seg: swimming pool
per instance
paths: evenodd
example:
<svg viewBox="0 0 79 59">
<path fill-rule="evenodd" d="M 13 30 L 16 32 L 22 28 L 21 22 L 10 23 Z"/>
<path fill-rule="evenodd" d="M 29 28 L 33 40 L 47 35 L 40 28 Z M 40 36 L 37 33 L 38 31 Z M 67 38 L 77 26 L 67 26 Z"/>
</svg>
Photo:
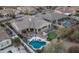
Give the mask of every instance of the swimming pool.
<svg viewBox="0 0 79 59">
<path fill-rule="evenodd" d="M 39 49 L 40 48 L 44 46 L 45 44 L 46 46 L 46 42 L 40 41 L 38 41 L 32 40 L 29 44 L 33 46 L 33 48 Z"/>
<path fill-rule="evenodd" d="M 65 20 L 63 25 L 66 27 L 70 27 L 71 26 L 71 22 L 69 20 Z"/>
<path fill-rule="evenodd" d="M 36 37 L 37 38 L 34 37 L 30 39 L 32 40 L 29 42 L 29 45 L 35 50 L 41 50 L 47 43 L 47 41 L 45 41 Z"/>
</svg>

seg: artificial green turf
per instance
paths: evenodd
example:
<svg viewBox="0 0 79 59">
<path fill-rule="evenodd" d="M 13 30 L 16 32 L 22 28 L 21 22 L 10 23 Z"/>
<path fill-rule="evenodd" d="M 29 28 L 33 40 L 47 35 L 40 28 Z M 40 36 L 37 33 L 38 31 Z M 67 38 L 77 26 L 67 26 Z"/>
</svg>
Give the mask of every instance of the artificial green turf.
<svg viewBox="0 0 79 59">
<path fill-rule="evenodd" d="M 54 40 L 57 36 L 57 34 L 55 32 L 52 32 L 48 33 L 48 38 L 47 38 L 50 42 L 53 38 Z"/>
</svg>

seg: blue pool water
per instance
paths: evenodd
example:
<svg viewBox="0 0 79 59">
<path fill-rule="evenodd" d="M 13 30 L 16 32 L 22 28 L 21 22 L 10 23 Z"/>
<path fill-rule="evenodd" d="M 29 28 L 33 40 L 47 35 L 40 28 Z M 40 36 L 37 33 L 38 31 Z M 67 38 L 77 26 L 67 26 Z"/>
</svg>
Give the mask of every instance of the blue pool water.
<svg viewBox="0 0 79 59">
<path fill-rule="evenodd" d="M 71 22 L 67 20 L 65 20 L 63 25 L 66 27 L 70 27 L 71 26 Z"/>
<path fill-rule="evenodd" d="M 42 46 L 46 45 L 46 42 L 37 40 L 32 40 L 29 44 L 33 46 L 33 48 L 37 49 L 42 47 Z"/>
</svg>

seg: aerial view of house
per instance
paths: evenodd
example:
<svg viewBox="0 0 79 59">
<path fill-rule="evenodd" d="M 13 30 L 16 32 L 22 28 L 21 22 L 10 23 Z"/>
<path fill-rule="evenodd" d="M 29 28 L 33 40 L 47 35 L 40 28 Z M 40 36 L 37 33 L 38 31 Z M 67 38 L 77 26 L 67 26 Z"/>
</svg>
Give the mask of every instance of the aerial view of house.
<svg viewBox="0 0 79 59">
<path fill-rule="evenodd" d="M 79 53 L 79 6 L 0 6 L 0 53 Z"/>
</svg>

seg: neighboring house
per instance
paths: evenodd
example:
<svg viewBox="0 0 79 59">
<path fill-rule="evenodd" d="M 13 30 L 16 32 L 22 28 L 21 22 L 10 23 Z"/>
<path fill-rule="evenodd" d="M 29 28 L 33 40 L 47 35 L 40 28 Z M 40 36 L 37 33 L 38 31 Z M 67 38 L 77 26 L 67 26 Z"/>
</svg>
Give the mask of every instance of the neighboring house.
<svg viewBox="0 0 79 59">
<path fill-rule="evenodd" d="M 0 15 L 7 16 L 16 15 L 20 13 L 21 12 L 15 9 L 9 8 L 5 8 L 7 9 L 0 10 Z"/>
<path fill-rule="evenodd" d="M 79 6 L 70 6 L 76 10 L 76 13 L 79 13 Z"/>
<path fill-rule="evenodd" d="M 67 15 L 55 13 L 54 12 L 50 13 L 42 14 L 43 15 L 40 14 L 36 16 L 41 17 L 45 20 L 52 23 L 54 22 L 58 22 L 58 20 L 64 18 L 69 17 Z"/>
<path fill-rule="evenodd" d="M 70 15 L 73 14 L 76 14 L 76 12 L 75 8 L 71 7 L 63 6 L 59 7 L 58 7 L 53 11 L 60 14 Z"/>
<path fill-rule="evenodd" d="M 11 45 L 12 44 L 11 39 L 6 39 L 0 42 L 0 49 L 3 49 Z"/>
<path fill-rule="evenodd" d="M 0 22 L 8 21 L 12 19 L 12 17 L 0 17 Z"/>
<path fill-rule="evenodd" d="M 37 32 L 42 31 L 45 29 L 49 29 L 51 27 L 51 23 L 46 21 L 42 18 L 33 16 L 23 16 L 25 17 L 18 18 L 13 21 L 12 21 L 11 25 L 13 26 L 16 31 L 21 32 L 22 30 L 33 31 Z"/>
<path fill-rule="evenodd" d="M 0 26 L 0 49 L 3 49 L 11 45 L 12 43 L 10 39 L 10 37 L 5 30 L 6 29 Z"/>
<path fill-rule="evenodd" d="M 74 20 L 79 21 L 79 17 L 77 16 L 71 16 L 71 18 L 76 19 Z"/>
<path fill-rule="evenodd" d="M 19 13 L 19 11 L 15 9 L 9 8 L 5 8 L 7 9 L 0 10 L 0 21 L 7 21 L 12 19 L 13 17 L 14 15 L 14 17 L 18 15 Z"/>
<path fill-rule="evenodd" d="M 17 7 L 17 10 L 21 12 L 20 13 L 28 14 L 32 14 L 38 11 L 36 9 L 37 7 L 36 8 L 31 6 L 29 7 L 28 5 L 27 7 L 25 6 L 26 7 L 23 6 L 21 7 Z"/>
</svg>

